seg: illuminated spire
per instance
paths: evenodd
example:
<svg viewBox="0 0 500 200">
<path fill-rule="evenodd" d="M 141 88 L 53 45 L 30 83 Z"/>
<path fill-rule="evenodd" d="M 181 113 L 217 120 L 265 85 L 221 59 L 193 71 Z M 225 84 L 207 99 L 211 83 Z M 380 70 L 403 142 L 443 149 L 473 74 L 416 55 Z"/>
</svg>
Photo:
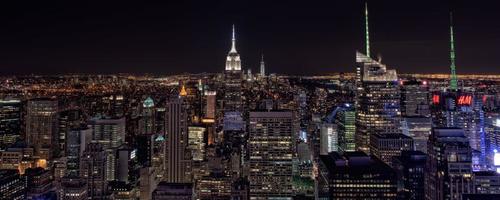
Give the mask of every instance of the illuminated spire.
<svg viewBox="0 0 500 200">
<path fill-rule="evenodd" d="M 179 95 L 182 96 L 187 96 L 187 92 L 184 85 L 183 84 L 180 92 Z"/>
<path fill-rule="evenodd" d="M 232 53 L 236 53 L 237 52 L 236 50 L 236 46 L 235 31 L 235 27 L 233 23 L 232 30 L 232 44 L 230 52 Z"/>
<path fill-rule="evenodd" d="M 455 58 L 455 50 L 454 41 L 453 22 L 453 16 L 451 11 L 450 14 L 450 67 L 451 71 L 450 82 L 450 89 L 456 91 L 458 88 L 457 77 L 456 73 Z"/>
<path fill-rule="evenodd" d="M 262 53 L 261 57 L 260 66 L 260 73 L 263 78 L 265 75 L 265 66 L 264 57 Z"/>
<path fill-rule="evenodd" d="M 226 58 L 226 63 L 225 70 L 228 71 L 240 71 L 241 69 L 241 62 L 240 57 L 236 50 L 236 44 L 235 31 L 235 27 L 233 23 L 232 30 L 232 45 L 230 50 Z"/>
<path fill-rule="evenodd" d="M 370 47 L 369 34 L 369 30 L 368 13 L 368 4 L 369 3 L 365 2 L 365 32 L 366 48 L 366 56 L 369 57 L 370 57 Z"/>
</svg>

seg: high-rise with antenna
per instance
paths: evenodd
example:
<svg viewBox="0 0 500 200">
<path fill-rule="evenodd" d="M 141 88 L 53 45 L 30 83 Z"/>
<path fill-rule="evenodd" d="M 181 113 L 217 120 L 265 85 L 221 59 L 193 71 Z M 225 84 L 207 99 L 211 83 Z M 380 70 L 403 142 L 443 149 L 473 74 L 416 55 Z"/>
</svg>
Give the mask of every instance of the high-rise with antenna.
<svg viewBox="0 0 500 200">
<path fill-rule="evenodd" d="M 453 14 L 454 13 L 450 12 L 450 67 L 451 71 L 450 80 L 450 90 L 454 91 L 458 90 L 458 86 L 457 79 L 455 61 L 455 51 L 454 40 L 453 21 Z"/>
<path fill-rule="evenodd" d="M 227 56 L 226 61 L 226 65 L 225 67 L 226 71 L 240 71 L 241 69 L 241 63 L 240 56 L 237 52 L 236 48 L 236 44 L 235 27 L 233 23 L 232 29 L 232 33 L 231 48 Z"/>
</svg>

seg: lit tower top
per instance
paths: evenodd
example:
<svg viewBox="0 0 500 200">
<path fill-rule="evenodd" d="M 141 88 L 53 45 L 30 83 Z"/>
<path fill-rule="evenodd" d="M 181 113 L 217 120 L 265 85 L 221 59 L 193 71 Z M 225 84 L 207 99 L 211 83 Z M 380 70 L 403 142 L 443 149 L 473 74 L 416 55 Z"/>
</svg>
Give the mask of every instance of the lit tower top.
<svg viewBox="0 0 500 200">
<path fill-rule="evenodd" d="M 451 12 L 450 13 L 450 67 L 451 71 L 450 82 L 450 88 L 451 90 L 456 91 L 458 88 L 457 77 L 456 73 L 455 58 L 455 50 L 454 41 L 453 22 L 453 16 Z"/>
<path fill-rule="evenodd" d="M 228 71 L 237 71 L 241 70 L 241 62 L 239 54 L 237 52 L 236 48 L 235 29 L 234 25 L 233 24 L 232 31 L 232 44 L 231 49 L 228 54 L 226 59 L 226 63 L 225 70 Z"/>
<path fill-rule="evenodd" d="M 151 97 L 147 97 L 147 98 L 148 99 L 144 100 L 143 105 L 144 108 L 150 108 L 154 106 L 154 103 L 152 98 Z"/>
<path fill-rule="evenodd" d="M 179 94 L 181 96 L 187 96 L 187 92 L 184 85 L 182 85 L 181 90 Z"/>
<path fill-rule="evenodd" d="M 264 57 L 262 53 L 261 57 L 260 66 L 260 73 L 263 78 L 265 75 L 265 66 Z"/>
<path fill-rule="evenodd" d="M 369 3 L 365 2 L 365 34 L 366 50 L 366 56 L 369 57 L 370 57 L 370 46 L 369 33 L 369 29 L 368 12 L 368 4 Z"/>
</svg>

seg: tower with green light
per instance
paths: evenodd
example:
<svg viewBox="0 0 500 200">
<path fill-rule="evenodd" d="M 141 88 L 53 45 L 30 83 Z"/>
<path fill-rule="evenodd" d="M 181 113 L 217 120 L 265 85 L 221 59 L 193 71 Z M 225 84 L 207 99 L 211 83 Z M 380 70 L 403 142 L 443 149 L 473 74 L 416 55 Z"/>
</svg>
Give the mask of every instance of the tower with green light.
<svg viewBox="0 0 500 200">
<path fill-rule="evenodd" d="M 457 77 L 456 73 L 455 58 L 455 51 L 454 40 L 453 21 L 453 16 L 451 12 L 450 13 L 450 67 L 451 71 L 450 80 L 450 90 L 455 91 L 459 90 L 458 89 Z"/>
<path fill-rule="evenodd" d="M 369 33 L 369 29 L 368 12 L 368 4 L 369 3 L 365 2 L 365 32 L 366 48 L 366 56 L 369 57 L 370 57 L 370 50 Z"/>
</svg>

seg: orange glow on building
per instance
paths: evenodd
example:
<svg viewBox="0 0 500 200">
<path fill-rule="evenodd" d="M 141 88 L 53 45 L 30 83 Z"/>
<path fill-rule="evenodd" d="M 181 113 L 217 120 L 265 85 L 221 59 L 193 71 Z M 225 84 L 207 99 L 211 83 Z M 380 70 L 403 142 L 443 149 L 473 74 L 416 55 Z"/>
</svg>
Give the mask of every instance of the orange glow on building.
<svg viewBox="0 0 500 200">
<path fill-rule="evenodd" d="M 183 84 L 180 92 L 179 95 L 182 96 L 187 96 L 187 92 L 184 85 Z"/>
<path fill-rule="evenodd" d="M 40 167 L 46 169 L 47 167 L 47 160 L 43 159 L 38 159 L 36 163 L 36 167 Z"/>
</svg>

